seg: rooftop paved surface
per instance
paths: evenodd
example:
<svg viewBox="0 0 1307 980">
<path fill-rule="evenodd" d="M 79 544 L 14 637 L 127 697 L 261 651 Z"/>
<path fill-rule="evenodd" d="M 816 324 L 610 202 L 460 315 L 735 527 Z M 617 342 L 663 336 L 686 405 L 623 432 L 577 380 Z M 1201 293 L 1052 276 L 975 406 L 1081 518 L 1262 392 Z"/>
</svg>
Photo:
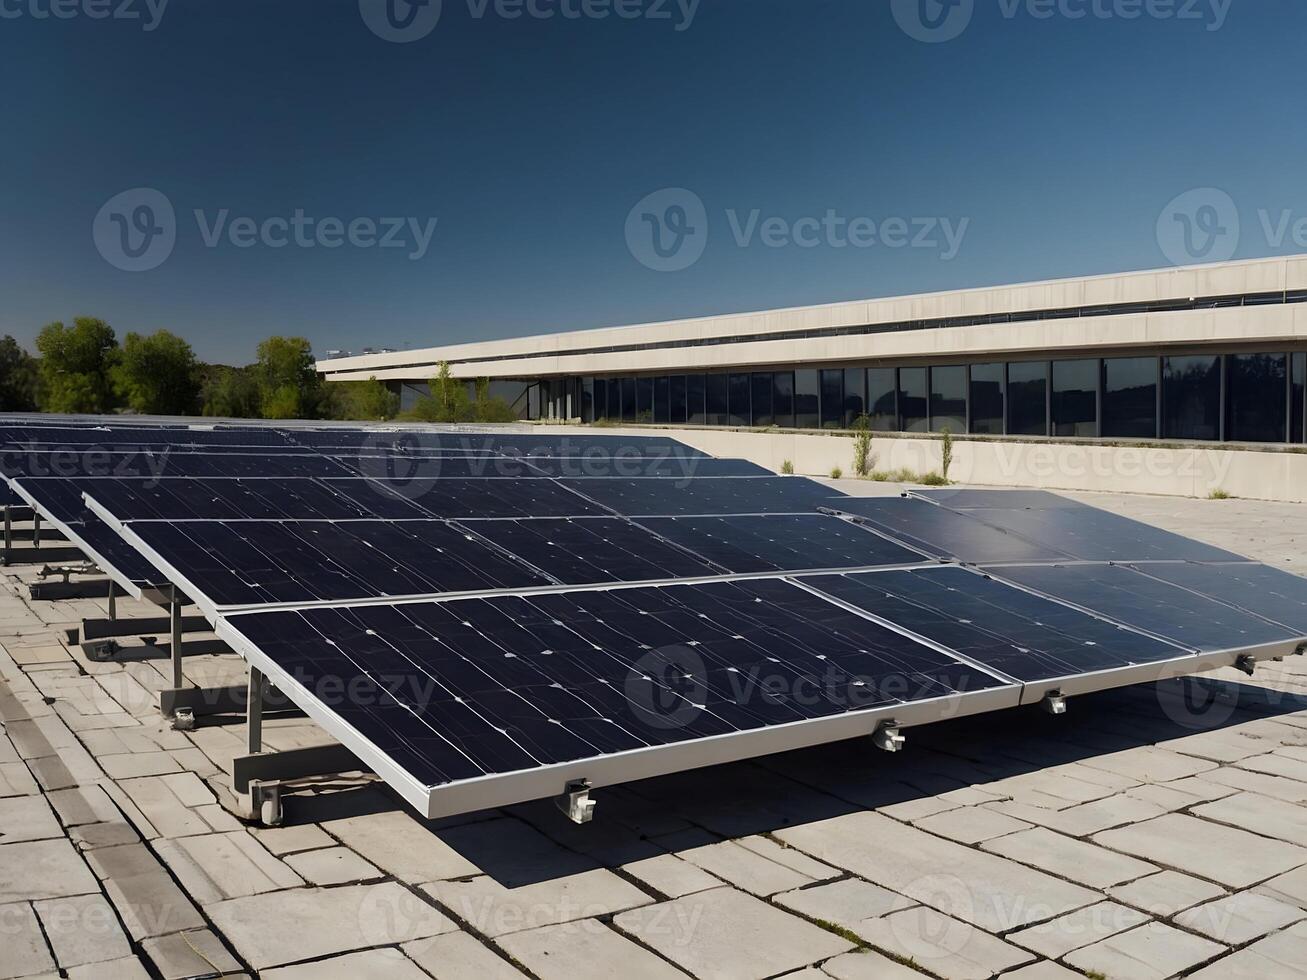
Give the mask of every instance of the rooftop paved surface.
<svg viewBox="0 0 1307 980">
<path fill-rule="evenodd" d="M 290 978 L 722 978 L 792 977 L 813 980 L 1006 977 L 1039 980 L 1088 975 L 1121 978 L 1302 977 L 1307 961 L 1307 659 L 1264 665 L 1253 680 L 1232 671 L 1073 699 L 1065 717 L 1022 710 L 911 729 L 906 751 L 890 756 L 857 741 L 599 791 L 595 823 L 575 828 L 548 801 L 437 822 L 420 821 L 368 777 L 321 779 L 286 799 L 286 826 L 265 830 L 232 817 L 226 769 L 244 746 L 244 729 L 235 717 L 180 734 L 160 721 L 153 693 L 165 685 L 165 659 L 90 662 L 62 628 L 105 613 L 105 600 L 34 601 L 26 597 L 30 568 L 0 577 L 0 975 L 113 978 L 245 975 Z M 1295 571 L 1306 570 L 1307 509 L 1296 505 L 1084 494 L 1078 498 Z M 268 745 L 283 749 L 325 740 L 314 724 L 294 716 L 264 720 Z M 241 663 L 232 656 L 187 658 L 187 676 L 204 684 L 241 681 Z M 897 492 L 895 487 L 845 481 L 840 487 L 860 493 Z M 120 602 L 123 616 L 156 612 L 140 603 Z"/>
</svg>

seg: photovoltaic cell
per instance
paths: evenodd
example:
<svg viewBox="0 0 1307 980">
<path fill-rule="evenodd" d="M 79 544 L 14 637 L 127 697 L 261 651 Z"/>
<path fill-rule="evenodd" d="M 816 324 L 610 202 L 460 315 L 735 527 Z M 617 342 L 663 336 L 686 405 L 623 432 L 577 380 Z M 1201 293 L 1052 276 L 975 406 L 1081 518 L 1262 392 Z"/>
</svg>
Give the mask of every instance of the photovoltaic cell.
<svg viewBox="0 0 1307 980">
<path fill-rule="evenodd" d="M 777 514 L 762 516 L 735 516 L 640 518 L 637 523 L 734 573 L 747 573 L 879 566 L 917 563 L 928 559 L 855 524 L 830 516 L 818 514 L 791 515 Z"/>
<path fill-rule="evenodd" d="M 364 510 L 362 504 L 333 491 L 326 483 L 304 478 L 265 479 L 228 479 L 148 478 L 126 479 L 94 478 L 68 481 L 80 492 L 85 492 L 120 520 L 242 520 L 313 519 L 343 520 L 382 515 Z M 402 498 L 394 498 L 397 507 L 412 517 L 412 510 Z M 386 495 L 377 492 L 377 507 L 387 503 Z"/>
<path fill-rule="evenodd" d="M 600 515 L 608 512 L 579 494 L 550 480 L 495 481 L 471 479 L 413 480 L 323 480 L 327 486 L 357 501 L 364 507 L 375 507 L 374 496 L 381 494 L 402 499 L 414 507 L 415 513 L 407 515 L 377 514 L 383 516 L 427 516 L 456 519 L 485 519 Z"/>
<path fill-rule="evenodd" d="M 194 590 L 218 605 L 290 603 L 536 587 L 551 584 L 549 580 L 460 530 L 440 521 L 247 522 L 194 521 L 190 522 L 136 522 L 130 529 L 166 562 L 180 572 Z"/>
<path fill-rule="evenodd" d="M 1294 632 L 1307 636 L 1307 579 L 1264 564 L 1245 562 L 1232 564 L 1210 564 L 1172 563 L 1140 564 L 1137 569 L 1146 574 L 1287 627 Z"/>
<path fill-rule="evenodd" d="M 1006 566 L 988 569 L 995 575 L 1062 600 L 1093 610 L 1115 620 L 1202 651 L 1229 650 L 1291 640 L 1297 633 L 1238 609 L 1120 565 L 1086 564 L 1082 565 Z"/>
<path fill-rule="evenodd" d="M 566 584 L 598 584 L 715 576 L 725 571 L 682 549 L 662 540 L 642 527 L 617 518 L 584 518 L 575 520 L 559 519 L 483 521 L 468 525 L 475 532 Z"/>
<path fill-rule="evenodd" d="M 1003 490 L 994 490 L 967 488 L 925 488 L 912 490 L 913 496 L 919 496 L 954 510 L 964 510 L 986 508 L 1048 510 L 1087 509 L 1088 505 L 1048 491 L 1019 489 Z"/>
<path fill-rule="evenodd" d="M 307 690 L 320 690 L 335 677 L 363 677 L 371 694 L 338 704 L 342 720 L 428 786 L 836 715 L 857 710 L 1003 686 L 995 678 L 781 581 L 757 581 L 431 602 L 252 613 L 230 618 L 229 623 Z"/>
<path fill-rule="evenodd" d="M 555 478 L 663 478 L 680 480 L 704 477 L 771 477 L 771 472 L 756 464 L 741 459 L 720 459 L 682 456 L 678 457 L 647 457 L 633 458 L 589 455 L 569 458 L 533 457 L 526 460 L 535 470 Z"/>
<path fill-rule="evenodd" d="M 865 519 L 869 525 L 905 544 L 934 556 L 978 564 L 1008 561 L 1049 561 L 1070 558 L 1065 553 L 986 524 L 971 517 L 922 500 L 898 497 L 859 498 L 843 497 L 824 501 L 824 506 Z"/>
<path fill-rule="evenodd" d="M 805 579 L 808 585 L 883 618 L 1020 681 L 1032 682 L 1184 657 L 1187 651 L 957 566 L 946 566 L 916 570 L 827 576 Z"/>
<path fill-rule="evenodd" d="M 819 505 L 831 505 L 831 489 L 813 481 L 796 477 L 750 478 L 722 477 L 681 480 L 649 479 L 568 479 L 560 482 L 624 516 L 671 516 L 709 514 L 787 513 L 814 512 Z"/>
</svg>

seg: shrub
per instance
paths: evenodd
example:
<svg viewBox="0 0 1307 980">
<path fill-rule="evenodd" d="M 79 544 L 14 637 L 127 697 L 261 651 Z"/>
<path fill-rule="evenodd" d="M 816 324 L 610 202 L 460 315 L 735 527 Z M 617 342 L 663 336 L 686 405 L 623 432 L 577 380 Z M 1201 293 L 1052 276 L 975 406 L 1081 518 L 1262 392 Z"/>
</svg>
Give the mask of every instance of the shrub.
<svg viewBox="0 0 1307 980">
<path fill-rule="evenodd" d="M 950 482 L 947 478 L 937 473 L 931 472 L 920 477 L 918 482 L 927 486 L 947 486 Z"/>
<path fill-rule="evenodd" d="M 1219 500 L 1232 499 L 1229 493 L 1218 487 L 1210 492 L 1208 499 L 1215 500 Z"/>
<path fill-rule="evenodd" d="M 782 462 L 781 473 L 785 475 L 794 475 L 794 467 L 792 461 L 787 459 Z"/>
<path fill-rule="evenodd" d="M 951 430 L 947 425 L 942 428 L 942 480 L 943 484 L 949 483 L 949 473 L 953 457 L 953 442 Z"/>
<path fill-rule="evenodd" d="M 868 474 L 875 461 L 871 454 L 871 441 L 870 420 L 866 414 L 861 414 L 855 423 L 853 475 L 864 479 Z"/>
<path fill-rule="evenodd" d="M 830 477 L 837 480 L 842 478 L 843 472 L 839 466 L 834 466 L 830 472 Z"/>
</svg>

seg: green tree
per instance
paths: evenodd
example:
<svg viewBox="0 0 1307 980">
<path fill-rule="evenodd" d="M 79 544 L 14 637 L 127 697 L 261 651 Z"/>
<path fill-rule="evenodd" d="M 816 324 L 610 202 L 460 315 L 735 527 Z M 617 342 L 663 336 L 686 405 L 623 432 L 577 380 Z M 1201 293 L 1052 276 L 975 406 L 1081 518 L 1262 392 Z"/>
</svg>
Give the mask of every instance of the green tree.
<svg viewBox="0 0 1307 980">
<path fill-rule="evenodd" d="M 471 421 L 472 413 L 465 381 L 453 379 L 451 370 L 447 360 L 439 363 L 437 376 L 430 381 L 430 388 L 435 405 L 435 416 L 431 421 L 446 422 Z"/>
<path fill-rule="evenodd" d="M 305 338 L 273 336 L 258 345 L 255 372 L 260 394 L 260 407 L 264 418 L 314 418 L 319 414 L 323 396 L 321 381 L 317 373 L 309 341 Z"/>
<path fill-rule="evenodd" d="M 489 378 L 478 378 L 474 386 L 474 400 L 472 408 L 472 414 L 475 421 L 491 423 L 516 421 L 518 416 L 505 399 L 489 395 Z"/>
<path fill-rule="evenodd" d="M 395 417 L 399 409 L 399 395 L 391 391 L 374 376 L 363 382 L 333 382 L 324 386 L 324 404 L 330 405 L 330 417 L 342 420 L 384 421 Z"/>
<path fill-rule="evenodd" d="M 0 412 L 32 412 L 38 408 L 38 367 L 36 359 L 18 344 L 12 336 L 7 335 L 0 340 Z"/>
<path fill-rule="evenodd" d="M 109 411 L 113 405 L 113 387 L 109 374 L 116 360 L 117 346 L 114 330 L 99 318 L 77 317 L 70 328 L 58 321 L 46 325 L 39 333 L 36 344 L 41 355 L 40 372 L 43 409 L 51 412 L 74 413 L 101 413 Z"/>
<path fill-rule="evenodd" d="M 117 361 L 111 371 L 115 391 L 131 410 L 144 414 L 163 415 L 190 415 L 196 412 L 199 393 L 198 364 L 189 343 L 169 331 L 160 330 L 146 337 L 133 332 L 126 335 Z"/>
<path fill-rule="evenodd" d="M 251 368 L 245 367 L 236 368 L 223 365 L 203 365 L 202 370 L 202 411 L 205 416 L 232 418 L 261 418 L 259 387 Z"/>
</svg>

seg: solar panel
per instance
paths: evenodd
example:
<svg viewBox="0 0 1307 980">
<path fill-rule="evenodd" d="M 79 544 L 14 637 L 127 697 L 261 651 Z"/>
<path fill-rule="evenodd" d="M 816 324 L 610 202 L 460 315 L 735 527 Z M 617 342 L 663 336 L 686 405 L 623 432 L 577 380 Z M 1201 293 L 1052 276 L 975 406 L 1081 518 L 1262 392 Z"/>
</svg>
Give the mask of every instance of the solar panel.
<svg viewBox="0 0 1307 980">
<path fill-rule="evenodd" d="M 1247 613 L 1225 603 L 1116 564 L 1075 564 L 1061 565 L 1005 566 L 989 569 L 994 575 L 1064 601 L 1103 613 L 1120 622 L 1198 650 L 1209 651 L 1244 649 L 1264 644 L 1281 643 L 1294 639 L 1298 632 Z"/>
<path fill-rule="evenodd" d="M 552 787 L 572 769 L 602 783 L 650 769 L 685 767 L 691 753 L 706 761 L 756 754 L 762 737 L 774 745 L 793 745 L 871 730 L 885 711 L 942 700 L 1016 703 L 1011 684 L 782 581 L 755 581 L 248 613 L 224 619 L 222 633 L 327 725 L 350 734 L 351 743 L 426 814 L 437 815 L 522 799 L 531 781 Z M 330 709 L 315 696 L 334 677 L 364 678 L 363 694 Z"/>
<path fill-rule="evenodd" d="M 1041 681 L 1130 666 L 1192 657 L 1192 652 L 955 565 L 906 571 L 889 571 L 805 579 L 811 587 L 897 624 L 914 633 L 945 646 L 996 671 L 1023 682 Z"/>
<path fill-rule="evenodd" d="M 829 503 L 832 491 L 824 485 L 799 477 L 710 477 L 684 480 L 583 478 L 561 480 L 564 484 L 623 516 L 671 516 L 710 514 L 797 513 L 812 512 L 821 504 Z"/>
<path fill-rule="evenodd" d="M 483 591 L 548 586 L 552 581 L 481 540 L 443 521 L 322 521 L 146 521 L 129 524 L 130 531 L 144 543 L 189 595 L 207 597 L 214 605 L 247 605 Z"/>
<path fill-rule="evenodd" d="M 925 556 L 848 521 L 820 514 L 778 515 L 752 515 L 699 517 L 639 518 L 638 523 L 665 538 L 688 549 L 730 572 L 749 573 L 914 564 L 923 561 Z"/>
<path fill-rule="evenodd" d="M 615 518 L 585 518 L 483 521 L 468 525 L 477 533 L 565 584 L 609 583 L 688 578 L 720 575 L 724 570 L 630 522 Z"/>
<path fill-rule="evenodd" d="M 823 506 L 859 517 L 878 530 L 914 548 L 938 557 L 973 563 L 989 563 L 1009 561 L 1049 561 L 1070 558 L 1066 553 L 980 521 L 967 514 L 959 513 L 925 501 L 907 497 L 883 497 L 869 498 L 843 497 L 823 500 Z"/>
<path fill-rule="evenodd" d="M 1307 634 L 1307 579 L 1263 564 L 1244 563 L 1207 565 L 1187 563 L 1158 563 L 1135 566 L 1140 572 L 1284 626 L 1296 633 Z"/>
</svg>

